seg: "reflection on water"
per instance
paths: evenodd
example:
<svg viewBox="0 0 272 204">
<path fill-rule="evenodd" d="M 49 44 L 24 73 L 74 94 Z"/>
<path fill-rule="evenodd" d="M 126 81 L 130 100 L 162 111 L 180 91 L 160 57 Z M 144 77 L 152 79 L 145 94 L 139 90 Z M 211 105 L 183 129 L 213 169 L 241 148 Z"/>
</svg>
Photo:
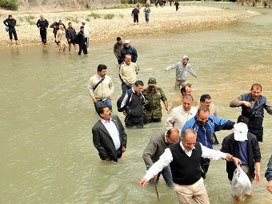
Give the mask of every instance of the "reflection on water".
<svg viewBox="0 0 272 204">
<path fill-rule="evenodd" d="M 115 103 L 121 92 L 117 66 L 112 51 L 112 42 L 92 45 L 88 56 L 78 56 L 74 53 L 58 53 L 54 47 L 14 48 L 0 51 L 1 64 L 0 75 L 1 88 L 0 93 L 1 163 L 1 203 L 157 203 L 155 191 L 153 185 L 143 189 L 137 187 L 138 180 L 143 176 L 145 169 L 141 156 L 144 147 L 151 136 L 164 129 L 164 122 L 156 124 L 150 124 L 141 130 L 127 130 L 128 136 L 128 146 L 125 158 L 116 163 L 110 164 L 100 161 L 92 143 L 91 128 L 98 118 L 94 111 L 87 89 L 87 83 L 90 76 L 94 74 L 99 63 L 106 63 L 109 68 L 108 73 L 113 79 L 115 86 Z M 193 67 L 199 75 L 197 79 L 190 77 L 189 82 L 193 84 L 194 97 L 198 100 L 200 95 L 204 93 L 210 93 L 219 110 L 220 116 L 235 120 L 241 110 L 228 108 L 228 104 L 232 99 L 249 90 L 250 86 L 253 82 L 258 82 L 264 85 L 264 94 L 271 102 L 272 98 L 271 67 L 272 58 L 271 49 L 272 45 L 271 36 L 272 32 L 271 11 L 266 10 L 266 15 L 247 20 L 240 24 L 222 29 L 211 31 L 142 38 L 132 38 L 132 43 L 138 49 L 140 70 L 139 77 L 146 83 L 151 75 L 157 78 L 159 84 L 167 94 L 169 101 L 175 100 L 177 93 L 173 91 L 175 72 L 163 72 L 164 68 L 170 64 L 177 62 L 183 54 L 187 54 Z M 211 203 L 232 203 L 224 161 L 212 162 L 207 178 L 205 182 L 211 199 Z M 261 146 L 263 155 L 262 174 L 263 175 L 266 163 L 271 153 L 271 116 L 265 113 L 264 128 L 264 142 Z M 269 203 L 271 196 L 265 191 L 265 178 L 262 183 L 254 189 L 254 197 L 245 203 Z M 177 203 L 174 192 L 168 191 L 162 179 L 159 184 L 161 203 Z M 224 131 L 217 134 L 220 140 L 230 132 Z M 166 112 L 162 120 L 165 121 Z M 120 118 L 125 118 L 119 113 Z"/>
</svg>

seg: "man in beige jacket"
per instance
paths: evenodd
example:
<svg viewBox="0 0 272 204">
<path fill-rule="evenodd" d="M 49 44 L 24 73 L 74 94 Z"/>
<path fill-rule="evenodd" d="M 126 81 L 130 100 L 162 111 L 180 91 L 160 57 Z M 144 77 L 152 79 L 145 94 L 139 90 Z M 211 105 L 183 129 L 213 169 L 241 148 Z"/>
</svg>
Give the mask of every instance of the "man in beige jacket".
<svg viewBox="0 0 272 204">
<path fill-rule="evenodd" d="M 119 75 L 122 83 L 121 86 L 123 94 L 132 87 L 134 83 L 135 83 L 137 79 L 137 75 L 139 71 L 139 68 L 137 64 L 132 62 L 131 61 L 131 55 L 126 53 L 124 61 L 120 66 L 119 71 Z"/>
<path fill-rule="evenodd" d="M 107 105 L 111 110 L 112 108 L 112 104 L 111 99 L 113 94 L 114 88 L 112 81 L 110 77 L 106 75 L 107 70 L 107 66 L 102 64 L 99 64 L 97 68 L 97 74 L 93 76 L 89 79 L 88 90 L 89 88 L 90 95 L 94 103 L 96 111 L 97 110 L 97 108 Z"/>
</svg>

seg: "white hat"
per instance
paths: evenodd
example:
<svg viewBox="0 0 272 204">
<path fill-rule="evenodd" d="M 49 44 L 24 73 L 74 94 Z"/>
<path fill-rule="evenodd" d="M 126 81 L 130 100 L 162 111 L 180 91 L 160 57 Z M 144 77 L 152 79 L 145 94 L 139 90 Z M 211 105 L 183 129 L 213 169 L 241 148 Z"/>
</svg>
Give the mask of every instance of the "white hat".
<svg viewBox="0 0 272 204">
<path fill-rule="evenodd" d="M 234 125 L 234 139 L 237 141 L 241 141 L 241 142 L 249 139 L 247 139 L 248 128 L 246 124 L 241 122 L 242 123 L 238 123 Z"/>
<path fill-rule="evenodd" d="M 183 55 L 182 58 L 182 60 L 187 58 L 189 61 L 189 57 L 187 55 Z"/>
<path fill-rule="evenodd" d="M 61 21 L 58 19 L 57 18 L 56 23 L 59 23 Z"/>
<path fill-rule="evenodd" d="M 82 23 L 86 23 L 85 18 L 84 20 L 83 18 Z"/>
<path fill-rule="evenodd" d="M 124 44 L 130 44 L 130 40 L 126 40 L 125 39 Z"/>
</svg>

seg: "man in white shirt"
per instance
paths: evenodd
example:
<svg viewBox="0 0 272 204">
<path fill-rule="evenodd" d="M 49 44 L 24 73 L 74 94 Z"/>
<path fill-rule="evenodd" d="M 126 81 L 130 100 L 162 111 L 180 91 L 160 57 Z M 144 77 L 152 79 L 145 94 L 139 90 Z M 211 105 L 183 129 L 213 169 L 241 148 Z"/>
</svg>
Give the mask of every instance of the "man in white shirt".
<svg viewBox="0 0 272 204">
<path fill-rule="evenodd" d="M 126 150 L 127 138 L 124 128 L 120 120 L 117 115 L 112 115 L 111 110 L 106 106 L 101 106 L 103 107 L 99 107 L 97 111 L 100 117 L 100 120 L 94 125 L 92 129 L 93 137 L 93 141 L 94 145 L 98 151 L 99 157 L 103 160 L 109 161 L 113 160 L 113 161 L 117 162 L 118 158 L 120 158 Z"/>
<path fill-rule="evenodd" d="M 181 142 L 173 145 L 166 149 L 164 153 L 161 156 L 159 160 L 150 167 L 143 178 L 139 181 L 139 186 L 144 187 L 150 179 L 157 175 L 165 166 L 170 165 L 174 183 L 174 189 L 177 195 L 180 204 L 190 203 L 190 199 L 194 199 L 197 203 L 210 204 L 208 196 L 201 174 L 200 161 L 201 157 L 208 158 L 216 160 L 220 159 L 225 159 L 228 161 L 233 161 L 238 167 L 240 160 L 227 153 L 227 154 L 219 151 L 213 150 L 201 145 L 201 144 L 195 141 L 197 137 L 196 132 L 192 129 L 187 129 L 182 132 L 182 137 Z"/>
<path fill-rule="evenodd" d="M 102 64 L 99 64 L 97 68 L 97 74 L 93 76 L 89 79 L 88 90 L 89 88 L 90 95 L 94 103 L 96 111 L 99 107 L 106 105 L 111 109 L 112 109 L 112 104 L 111 99 L 113 94 L 114 88 L 112 81 L 110 77 L 106 75 L 107 71 L 107 66 Z"/>
<path fill-rule="evenodd" d="M 195 116 L 197 112 L 197 108 L 192 106 L 193 100 L 192 96 L 190 95 L 185 95 L 184 97 L 183 95 L 182 105 L 179 106 L 174 108 L 169 115 L 166 121 L 166 128 L 169 129 L 173 127 L 180 129 L 183 127 L 187 120 L 188 120 Z"/>
<path fill-rule="evenodd" d="M 87 25 L 85 20 L 82 20 L 82 25 L 84 28 L 84 33 L 86 42 L 86 46 L 88 49 L 90 38 L 90 33 L 91 31 L 89 26 Z"/>
</svg>

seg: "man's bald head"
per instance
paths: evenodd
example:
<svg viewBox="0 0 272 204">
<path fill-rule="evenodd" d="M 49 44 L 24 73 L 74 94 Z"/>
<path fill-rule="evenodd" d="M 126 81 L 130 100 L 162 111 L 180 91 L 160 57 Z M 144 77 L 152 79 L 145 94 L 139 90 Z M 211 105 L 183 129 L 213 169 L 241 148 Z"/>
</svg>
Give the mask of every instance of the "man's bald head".
<svg viewBox="0 0 272 204">
<path fill-rule="evenodd" d="M 197 136 L 196 132 L 192 129 L 185 129 L 182 133 L 181 137 L 182 139 L 182 143 L 184 147 L 187 151 L 191 151 L 195 145 L 196 143 Z"/>
<path fill-rule="evenodd" d="M 166 139 L 168 144 L 174 144 L 179 142 L 180 138 L 180 133 L 178 129 L 176 128 L 173 128 L 169 129 L 166 133 Z"/>
</svg>

